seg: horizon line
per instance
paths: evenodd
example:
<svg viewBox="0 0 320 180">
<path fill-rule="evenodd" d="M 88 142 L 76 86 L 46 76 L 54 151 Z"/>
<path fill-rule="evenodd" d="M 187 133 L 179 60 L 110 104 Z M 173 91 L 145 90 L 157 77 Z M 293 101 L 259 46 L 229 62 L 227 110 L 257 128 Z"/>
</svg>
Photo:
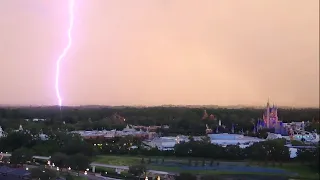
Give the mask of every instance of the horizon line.
<svg viewBox="0 0 320 180">
<path fill-rule="evenodd" d="M 229 108 L 234 109 L 253 108 L 264 108 L 267 106 L 265 105 L 240 105 L 242 104 L 234 105 L 215 105 L 211 104 L 204 105 L 206 104 L 200 105 L 195 104 L 177 105 L 172 104 L 154 105 L 108 105 L 91 104 L 87 105 L 62 105 L 61 107 L 87 107 L 143 107 L 147 108 L 158 107 L 188 107 L 192 108 L 201 107 L 206 108 L 204 107 L 210 108 L 214 107 L 219 108 Z M 26 105 L 20 104 L 15 105 L 5 104 L 0 104 L 0 107 L 59 107 L 59 105 Z M 320 107 L 318 106 L 282 106 L 276 105 L 277 108 L 294 109 L 320 109 Z"/>
</svg>

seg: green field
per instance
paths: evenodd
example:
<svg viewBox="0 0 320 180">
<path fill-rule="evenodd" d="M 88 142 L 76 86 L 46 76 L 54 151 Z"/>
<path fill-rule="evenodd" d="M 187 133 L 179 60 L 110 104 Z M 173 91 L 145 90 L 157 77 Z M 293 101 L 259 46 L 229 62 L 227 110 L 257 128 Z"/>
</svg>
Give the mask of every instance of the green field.
<svg viewBox="0 0 320 180">
<path fill-rule="evenodd" d="M 73 176 L 73 180 L 87 180 L 88 178 L 83 177 Z"/>
<path fill-rule="evenodd" d="M 128 166 L 136 164 L 139 164 L 141 162 L 141 158 L 140 157 L 124 156 L 97 156 L 93 161 L 97 163 L 101 163 L 111 165 L 124 166 Z"/>
<path fill-rule="evenodd" d="M 318 179 L 318 174 L 317 174 L 304 165 L 296 163 L 289 163 L 277 164 L 271 165 L 270 163 L 266 165 L 262 163 L 243 161 L 234 162 L 222 161 L 215 161 L 221 164 L 226 164 L 238 166 L 266 167 L 282 169 L 298 174 L 305 179 Z M 167 166 L 161 163 L 163 158 L 164 157 L 151 157 L 152 165 L 148 165 L 148 169 L 152 170 L 156 170 L 170 172 L 175 172 L 179 173 L 182 172 L 186 172 L 198 174 L 239 174 L 238 172 L 227 171 L 211 170 L 185 170 L 178 166 Z M 136 156 L 99 156 L 94 159 L 94 162 L 111 165 L 128 166 L 136 164 L 140 164 L 142 157 Z M 187 158 L 165 157 L 164 160 L 166 163 L 171 162 L 187 164 L 188 160 Z M 264 173 L 240 173 L 240 174 L 265 175 L 274 175 L 276 174 Z M 149 159 L 149 157 L 144 157 L 144 161 L 147 162 Z M 199 166 L 201 166 L 201 161 L 204 159 L 199 159 Z M 154 164 L 157 158 L 158 162 L 157 164 Z M 208 159 L 205 163 L 209 163 Z"/>
</svg>

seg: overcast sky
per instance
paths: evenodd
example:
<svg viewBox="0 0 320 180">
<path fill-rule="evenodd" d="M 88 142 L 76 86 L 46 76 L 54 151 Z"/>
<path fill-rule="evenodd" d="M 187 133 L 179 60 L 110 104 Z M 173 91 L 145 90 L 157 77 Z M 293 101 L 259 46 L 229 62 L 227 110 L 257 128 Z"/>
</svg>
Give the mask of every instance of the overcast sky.
<svg viewBox="0 0 320 180">
<path fill-rule="evenodd" d="M 180 105 L 187 104 L 198 105 L 202 104 L 223 105 L 264 105 L 268 98 L 279 106 L 319 106 L 319 0 L 133 0 L 75 0 L 74 14 L 75 20 L 72 33 L 73 45 L 61 65 L 61 80 L 60 87 L 64 105 L 152 105 L 173 104 Z M 0 7 L 0 104 L 25 105 L 52 105 L 58 103 L 54 87 L 56 60 L 67 44 L 68 14 L 68 0 L 0 0 Z"/>
</svg>

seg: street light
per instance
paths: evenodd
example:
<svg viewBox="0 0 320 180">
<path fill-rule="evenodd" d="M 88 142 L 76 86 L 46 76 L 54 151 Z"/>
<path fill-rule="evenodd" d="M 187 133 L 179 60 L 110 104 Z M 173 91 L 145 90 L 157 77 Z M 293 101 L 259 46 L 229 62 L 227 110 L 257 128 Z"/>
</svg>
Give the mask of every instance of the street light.
<svg viewBox="0 0 320 180">
<path fill-rule="evenodd" d="M 27 172 L 29 170 L 27 166 L 26 168 Z"/>
<path fill-rule="evenodd" d="M 86 172 L 85 170 L 84 175 L 87 175 L 87 171 Z"/>
<path fill-rule="evenodd" d="M 71 167 L 69 167 L 68 169 L 70 172 L 71 168 Z"/>
<path fill-rule="evenodd" d="M 57 167 L 57 171 L 59 171 L 59 167 Z"/>
</svg>

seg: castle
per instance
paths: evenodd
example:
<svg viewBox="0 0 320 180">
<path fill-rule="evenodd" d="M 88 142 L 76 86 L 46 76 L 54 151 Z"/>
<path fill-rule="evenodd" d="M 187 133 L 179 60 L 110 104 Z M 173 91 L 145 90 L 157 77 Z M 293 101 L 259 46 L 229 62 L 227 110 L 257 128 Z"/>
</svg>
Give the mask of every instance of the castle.
<svg viewBox="0 0 320 180">
<path fill-rule="evenodd" d="M 264 128 L 271 129 L 273 129 L 275 133 L 285 135 L 289 134 L 288 133 L 288 128 L 284 126 L 284 123 L 278 119 L 278 109 L 277 107 L 273 105 L 271 108 L 269 101 L 270 100 L 268 100 L 266 108 L 262 116 L 262 119 L 258 119 L 257 125 L 256 125 L 254 129 L 256 130 Z"/>
<path fill-rule="evenodd" d="M 275 127 L 279 122 L 277 111 L 279 109 L 273 105 L 271 108 L 270 105 L 269 100 L 268 100 L 266 109 L 263 115 L 263 116 L 262 120 L 263 118 L 264 126 L 267 128 L 275 128 Z"/>
</svg>

